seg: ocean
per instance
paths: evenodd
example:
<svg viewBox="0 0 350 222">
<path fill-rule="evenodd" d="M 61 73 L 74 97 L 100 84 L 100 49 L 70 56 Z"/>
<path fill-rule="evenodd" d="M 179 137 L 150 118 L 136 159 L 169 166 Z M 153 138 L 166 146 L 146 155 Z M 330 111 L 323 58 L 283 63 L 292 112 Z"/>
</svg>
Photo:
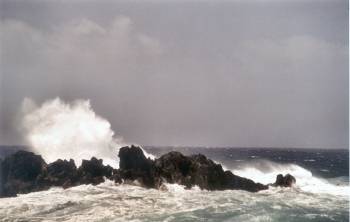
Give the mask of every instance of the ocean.
<svg viewBox="0 0 350 222">
<path fill-rule="evenodd" d="M 349 180 L 349 151 L 345 149 L 334 150 L 318 149 L 258 148 L 206 148 L 194 147 L 190 148 L 172 147 L 143 147 L 147 152 L 157 157 L 172 150 L 176 150 L 188 155 L 192 154 L 201 153 L 217 162 L 222 164 L 225 169 L 231 170 L 236 174 L 266 184 L 274 182 L 276 175 L 289 173 L 296 177 L 296 185 L 292 188 L 281 188 L 271 187 L 267 190 L 254 193 L 238 190 L 214 191 L 201 190 L 197 187 L 187 190 L 182 186 L 174 184 L 167 184 L 167 190 L 147 189 L 132 185 L 116 185 L 110 180 L 96 186 L 84 185 L 67 189 L 55 188 L 45 191 L 20 195 L 14 198 L 6 198 L 0 199 L 0 221 L 7 221 L 153 221 L 268 221 L 298 222 L 309 221 L 338 221 L 349 221 L 349 197 L 350 193 Z"/>
</svg>

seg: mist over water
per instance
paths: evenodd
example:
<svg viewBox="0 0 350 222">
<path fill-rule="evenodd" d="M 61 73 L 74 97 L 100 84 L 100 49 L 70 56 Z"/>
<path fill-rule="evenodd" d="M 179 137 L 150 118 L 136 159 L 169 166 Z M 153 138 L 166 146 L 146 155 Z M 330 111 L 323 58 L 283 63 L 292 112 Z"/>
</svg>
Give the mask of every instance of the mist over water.
<svg viewBox="0 0 350 222">
<path fill-rule="evenodd" d="M 76 100 L 70 103 L 62 101 L 60 98 L 49 100 L 39 106 L 35 104 L 33 100 L 27 98 L 22 102 L 21 119 L 21 131 L 25 139 L 32 148 L 35 153 L 42 155 L 45 160 L 50 163 L 58 159 L 74 159 L 79 167 L 82 159 L 89 159 L 93 157 L 104 159 L 104 164 L 108 164 L 117 169 L 119 165 L 118 152 L 120 147 L 127 145 L 121 137 L 115 135 L 108 120 L 96 114 L 92 108 L 89 100 Z"/>
</svg>

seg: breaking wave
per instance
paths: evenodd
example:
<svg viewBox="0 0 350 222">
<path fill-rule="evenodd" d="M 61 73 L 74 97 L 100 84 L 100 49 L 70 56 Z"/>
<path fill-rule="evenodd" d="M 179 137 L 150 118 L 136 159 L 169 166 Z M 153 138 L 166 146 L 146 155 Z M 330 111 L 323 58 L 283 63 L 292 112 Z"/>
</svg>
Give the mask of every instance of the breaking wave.
<svg viewBox="0 0 350 222">
<path fill-rule="evenodd" d="M 349 196 L 350 190 L 348 178 L 335 178 L 328 180 L 323 178 L 319 178 L 315 176 L 308 170 L 298 165 L 294 164 L 281 164 L 265 160 L 260 160 L 258 161 L 250 162 L 244 165 L 237 169 L 231 170 L 234 174 L 254 180 L 255 182 L 259 182 L 264 184 L 275 183 L 276 175 L 280 174 L 284 175 L 288 173 L 292 175 L 296 178 L 296 183 L 295 188 L 306 192 L 317 193 L 321 193 L 337 195 Z"/>
<path fill-rule="evenodd" d="M 128 184 L 117 185 L 112 181 L 107 180 L 103 183 L 96 186 L 90 185 L 82 185 L 66 189 L 58 188 L 21 195 L 15 198 L 3 198 L 0 203 L 0 217 L 6 221 L 37 221 L 50 219 L 50 221 L 162 221 L 292 221 L 348 221 L 349 215 L 349 177 L 326 179 L 316 177 L 308 170 L 296 164 L 282 164 L 264 160 L 255 159 L 251 161 L 239 161 L 240 165 L 231 171 L 237 175 L 265 184 L 274 183 L 277 174 L 292 174 L 296 179 L 296 185 L 292 188 L 272 188 L 255 193 L 238 190 L 212 191 L 200 190 L 197 186 L 187 191 L 183 186 L 175 184 L 166 184 L 164 190 L 148 189 Z M 36 153 L 41 154 L 48 163 L 60 158 L 65 159 L 73 158 L 79 166 L 82 159 L 88 159 L 94 156 L 103 159 L 105 163 L 118 168 L 118 149 L 127 144 L 114 133 L 109 122 L 95 113 L 88 100 L 77 100 L 68 104 L 57 98 L 45 102 L 39 106 L 28 98 L 23 102 L 21 123 L 23 135 Z M 147 156 L 152 156 L 144 151 Z"/>
<path fill-rule="evenodd" d="M 90 185 L 83 185 L 66 189 L 58 188 L 53 188 L 49 190 L 22 195 L 16 198 L 3 198 L 0 203 L 0 217 L 7 221 L 39 221 L 43 220 L 60 221 L 169 221 L 268 221 L 348 221 L 348 199 L 343 197 L 336 198 L 332 195 L 318 194 L 304 192 L 293 189 L 287 189 L 282 192 L 277 189 L 272 189 L 255 193 L 237 190 L 217 191 L 208 191 L 195 188 L 186 191 L 182 186 L 174 184 L 166 184 L 167 189 L 163 191 L 124 184 L 116 185 L 111 181 L 107 181 L 96 186 Z"/>
<path fill-rule="evenodd" d="M 42 155 L 45 160 L 50 163 L 58 159 L 74 159 L 79 167 L 82 159 L 90 159 L 92 156 L 103 159 L 105 164 L 108 164 L 116 168 L 119 166 L 118 151 L 120 147 L 127 145 L 121 137 L 115 135 L 108 121 L 94 112 L 92 108 L 89 100 L 76 100 L 70 103 L 67 103 L 58 98 L 46 101 L 40 106 L 36 105 L 33 100 L 27 98 L 22 102 L 21 119 L 21 130 L 25 139 L 32 148 L 34 152 Z"/>
</svg>

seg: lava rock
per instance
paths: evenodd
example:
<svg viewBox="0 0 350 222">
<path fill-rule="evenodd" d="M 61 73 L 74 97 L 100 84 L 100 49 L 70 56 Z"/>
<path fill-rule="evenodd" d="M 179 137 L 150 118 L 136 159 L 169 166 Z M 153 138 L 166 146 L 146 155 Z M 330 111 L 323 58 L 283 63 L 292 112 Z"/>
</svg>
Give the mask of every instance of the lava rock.
<svg viewBox="0 0 350 222">
<path fill-rule="evenodd" d="M 47 189 L 51 187 L 52 186 L 62 186 L 63 188 L 67 188 L 73 186 L 77 183 L 77 169 L 74 160 L 70 159 L 69 161 L 59 159 L 54 162 L 48 165 L 42 172 L 38 177 L 36 182 L 37 186 L 41 188 L 42 189 Z"/>
<path fill-rule="evenodd" d="M 240 189 L 255 192 L 268 188 L 267 186 L 254 182 L 251 180 L 234 175 L 232 172 L 223 170 L 222 166 L 209 159 L 205 156 L 201 154 L 198 154 L 190 156 L 185 156 L 178 152 L 171 152 L 164 155 L 155 161 L 155 166 L 156 166 L 161 178 L 163 178 L 169 183 L 177 183 L 185 186 L 189 188 L 196 185 L 202 189 L 213 190 Z"/>
<path fill-rule="evenodd" d="M 122 181 L 119 171 L 109 166 L 104 166 L 102 159 L 99 160 L 94 157 L 89 160 L 83 160 L 81 166 L 77 169 L 73 159 L 68 161 L 59 159 L 56 161 L 47 165 L 40 155 L 35 155 L 34 153 L 25 151 L 19 151 L 11 155 L 0 161 L 0 197 L 8 197 L 15 196 L 20 193 L 27 193 L 35 191 L 47 190 L 51 187 L 56 186 L 66 188 L 82 184 L 93 184 L 95 185 L 105 181 L 105 178 L 112 179 L 119 183 Z"/>
<path fill-rule="evenodd" d="M 133 145 L 130 146 L 132 147 L 124 147 L 120 148 L 119 153 L 118 155 L 120 159 L 119 166 L 121 170 L 138 170 L 149 171 L 152 166 L 152 160 L 146 158 L 141 148 Z"/>
<path fill-rule="evenodd" d="M 34 153 L 25 151 L 19 151 L 14 154 L 6 157 L 1 163 L 1 168 L 0 166 L 1 174 L 1 178 L 0 180 L 2 189 L 1 190 L 0 197 L 11 196 L 16 196 L 17 193 L 26 193 L 38 190 L 37 189 L 36 182 L 37 178 L 46 166 L 45 162 L 40 155 L 35 155 Z"/>
<path fill-rule="evenodd" d="M 223 190 L 228 188 L 228 184 L 226 178 L 225 173 L 221 165 L 216 163 L 205 156 L 201 154 L 196 154 L 198 155 L 193 155 L 190 157 L 192 161 L 193 165 L 191 168 L 192 169 L 191 174 L 192 180 L 194 185 L 198 185 L 200 188 L 210 190 Z"/>
<path fill-rule="evenodd" d="M 120 148 L 119 153 L 120 162 L 119 163 L 120 168 L 119 169 L 121 178 L 126 181 L 133 181 L 137 180 L 143 186 L 149 188 L 158 188 L 160 185 L 160 181 L 158 176 L 157 178 L 156 170 L 154 165 L 154 161 L 148 158 L 146 158 L 141 148 L 133 145 L 129 147 L 124 147 Z"/>
<path fill-rule="evenodd" d="M 119 152 L 120 164 L 120 169 L 113 169 L 112 167 L 103 165 L 103 160 L 93 157 L 89 160 L 83 160 L 81 165 L 78 169 L 73 160 L 59 160 L 47 165 L 40 155 L 25 151 L 20 151 L 7 157 L 0 161 L 0 197 L 14 196 L 19 193 L 26 193 L 35 191 L 46 190 L 53 186 L 59 186 L 65 188 L 82 184 L 91 184 L 95 185 L 105 181 L 105 177 L 116 182 L 114 183 L 119 183 L 131 181 L 147 188 L 163 189 L 165 183 L 175 183 L 183 185 L 187 188 L 198 186 L 202 189 L 213 190 L 237 189 L 253 192 L 268 189 L 268 186 L 253 181 L 233 174 L 231 171 L 224 171 L 222 166 L 209 159 L 205 156 L 201 154 L 186 156 L 178 152 L 170 152 L 155 160 L 146 157 L 140 147 L 131 146 L 121 148 Z M 279 186 L 292 186 L 296 181 L 294 177 L 288 174 L 286 176 L 278 175 L 274 185 Z"/>
<path fill-rule="evenodd" d="M 173 151 L 166 154 L 155 160 L 155 166 L 157 170 L 157 176 L 169 183 L 175 183 L 184 185 L 189 188 L 192 186 L 191 176 L 190 173 L 194 170 L 190 168 L 194 166 L 193 165 L 191 158 L 187 157 L 182 154 L 178 152 Z"/>
<path fill-rule="evenodd" d="M 251 192 L 257 192 L 261 190 L 265 190 L 268 189 L 268 186 L 260 183 L 256 183 L 252 180 L 235 175 L 230 171 L 225 171 L 226 182 L 226 186 L 225 189 L 236 189 L 245 190 Z"/>
<path fill-rule="evenodd" d="M 103 165 L 103 161 L 104 160 L 93 157 L 89 160 L 84 160 L 82 161 L 82 165 L 78 168 L 77 172 L 77 176 L 78 184 L 91 184 L 96 185 L 105 181 L 104 177 L 108 178 L 112 178 L 112 174 L 113 168 L 109 166 L 105 166 Z"/>
<path fill-rule="evenodd" d="M 295 177 L 289 174 L 286 174 L 284 177 L 282 174 L 278 174 L 280 175 L 277 175 L 275 183 L 272 185 L 276 186 L 287 187 L 292 187 L 296 182 L 296 181 Z"/>
<path fill-rule="evenodd" d="M 141 148 L 134 146 L 121 148 L 119 152 L 121 176 L 124 180 L 138 180 L 144 187 L 159 188 L 166 182 L 169 183 L 175 183 L 183 185 L 187 188 L 190 188 L 196 185 L 203 189 L 212 190 L 239 189 L 255 192 L 265 189 L 269 187 L 258 183 L 256 183 L 251 180 L 234 175 L 232 172 L 223 170 L 222 166 L 200 154 L 190 156 L 186 156 L 178 152 L 170 152 L 153 161 L 145 157 Z"/>
</svg>

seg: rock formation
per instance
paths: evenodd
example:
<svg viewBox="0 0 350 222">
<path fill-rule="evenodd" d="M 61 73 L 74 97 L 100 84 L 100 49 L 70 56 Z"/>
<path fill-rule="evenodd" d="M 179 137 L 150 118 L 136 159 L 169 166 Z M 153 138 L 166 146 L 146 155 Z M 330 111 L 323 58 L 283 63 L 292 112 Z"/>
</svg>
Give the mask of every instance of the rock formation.
<svg viewBox="0 0 350 222">
<path fill-rule="evenodd" d="M 156 176 L 169 183 L 175 183 L 183 185 L 189 188 L 196 185 L 202 189 L 213 190 L 238 189 L 254 192 L 261 190 L 267 189 L 268 187 L 259 183 L 256 183 L 251 180 L 234 175 L 232 172 L 223 170 L 222 166 L 205 157 L 204 155 L 200 154 L 189 156 L 185 156 L 178 152 L 171 152 L 166 154 L 155 160 L 155 166 L 157 174 Z"/>
<path fill-rule="evenodd" d="M 36 183 L 40 190 L 41 189 L 46 189 L 52 186 L 61 186 L 66 188 L 67 187 L 73 186 L 74 183 L 77 176 L 77 169 L 73 159 L 68 160 L 70 161 L 64 160 L 58 159 L 58 160 L 48 165 L 46 166 L 48 167 L 43 168 L 42 172 L 38 175 L 36 179 Z"/>
<path fill-rule="evenodd" d="M 119 160 L 120 158 L 119 166 L 119 170 L 121 178 L 128 181 L 132 181 L 136 180 L 140 182 L 144 186 L 148 188 L 158 188 L 160 185 L 159 177 L 155 176 L 157 175 L 154 163 L 151 159 L 147 159 L 144 154 L 141 148 L 132 145 L 131 147 L 124 147 L 119 150 Z"/>
<path fill-rule="evenodd" d="M 134 146 L 120 148 L 119 152 L 120 164 L 120 169 L 113 169 L 112 167 L 103 165 L 103 161 L 94 157 L 89 160 L 83 160 L 81 165 L 78 169 L 73 160 L 58 160 L 47 165 L 40 155 L 25 151 L 19 151 L 13 155 L 7 156 L 4 160 L 0 161 L 0 197 L 14 196 L 17 194 L 49 189 L 50 187 L 57 186 L 66 188 L 83 184 L 91 184 L 96 185 L 102 182 L 107 178 L 117 183 L 137 181 L 142 187 L 160 189 L 164 183 L 175 183 L 183 185 L 187 188 L 197 186 L 203 189 L 214 190 L 238 189 L 253 192 L 268 189 L 267 185 L 260 184 L 248 179 L 235 175 L 230 171 L 224 171 L 221 165 L 216 163 L 205 156 L 201 154 L 186 156 L 178 152 L 170 152 L 157 159 L 153 160 L 146 158 L 141 148 Z M 290 186 L 295 182 L 295 178 L 288 174 L 286 176 L 278 175 L 275 186 Z"/>
<path fill-rule="evenodd" d="M 83 184 L 91 184 L 96 185 L 105 181 L 104 177 L 120 183 L 121 181 L 118 170 L 114 170 L 111 166 L 104 166 L 102 160 L 99 160 L 94 157 L 89 160 L 83 160 L 81 165 L 78 169 L 73 160 L 62 160 L 60 159 L 47 165 L 40 155 L 35 155 L 34 153 L 25 151 L 18 151 L 18 152 L 5 158 L 4 160 L 0 162 L 0 197 L 15 196 L 17 194 L 26 193 L 43 190 L 47 190 L 51 187 L 56 186 L 66 188 Z"/>
<path fill-rule="evenodd" d="M 287 173 L 284 177 L 282 174 L 278 174 L 280 175 L 277 175 L 275 183 L 272 185 L 276 186 L 287 187 L 292 187 L 296 182 L 296 180 L 292 175 L 288 174 Z"/>
<path fill-rule="evenodd" d="M 1 176 L 2 176 L 0 180 L 1 184 L 1 192 L 0 196 L 13 196 L 19 193 L 26 193 L 31 192 L 36 190 L 36 179 L 40 174 L 47 166 L 45 162 L 40 155 L 35 155 L 34 153 L 23 151 L 19 151 L 7 157 L 1 162 L 0 171 L 1 169 Z"/>
</svg>

